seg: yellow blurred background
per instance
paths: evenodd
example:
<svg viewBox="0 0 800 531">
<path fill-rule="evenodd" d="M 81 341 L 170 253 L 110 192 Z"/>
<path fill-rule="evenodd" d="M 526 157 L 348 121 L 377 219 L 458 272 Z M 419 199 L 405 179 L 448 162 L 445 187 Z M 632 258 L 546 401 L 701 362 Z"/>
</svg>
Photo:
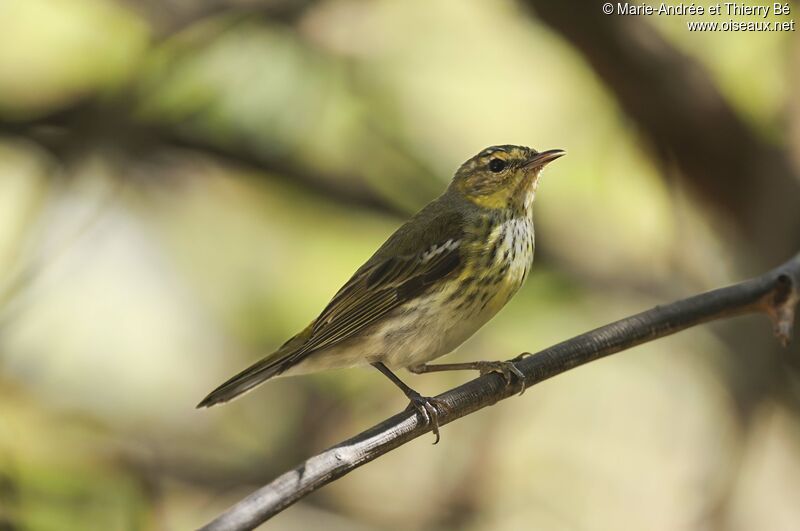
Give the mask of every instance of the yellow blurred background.
<svg viewBox="0 0 800 531">
<path fill-rule="evenodd" d="M 778 264 L 800 249 L 800 107 L 797 96 L 800 44 L 797 33 L 688 32 L 685 17 L 602 16 L 599 3 L 587 1 L 391 0 L 0 0 L 0 530 L 164 530 L 196 528 L 277 473 L 406 407 L 406 400 L 378 371 L 355 369 L 277 380 L 222 408 L 193 409 L 208 391 L 306 326 L 344 281 L 404 219 L 443 190 L 457 165 L 488 145 L 511 143 L 569 152 L 545 173 L 536 204 L 537 259 L 529 282 L 504 311 L 447 360 L 505 359 L 544 347 L 645 308 L 745 278 Z M 439 446 L 420 438 L 324 488 L 270 521 L 269 529 L 550 530 L 799 529 L 800 525 L 800 350 L 778 348 L 765 318 L 751 317 L 688 331 L 579 368 L 444 428 Z M 474 374 L 400 375 L 423 394 L 437 394 Z"/>
</svg>

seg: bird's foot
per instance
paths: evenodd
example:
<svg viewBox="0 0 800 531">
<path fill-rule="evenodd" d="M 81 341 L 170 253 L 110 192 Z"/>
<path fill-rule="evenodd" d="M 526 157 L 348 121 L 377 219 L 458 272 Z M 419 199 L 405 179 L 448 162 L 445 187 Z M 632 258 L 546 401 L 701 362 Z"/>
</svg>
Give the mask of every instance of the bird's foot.
<svg viewBox="0 0 800 531">
<path fill-rule="evenodd" d="M 514 358 L 514 360 L 506 361 L 484 361 L 476 362 L 476 368 L 481 375 L 492 373 L 499 373 L 504 379 L 507 387 L 511 384 L 512 380 L 517 380 L 520 390 L 518 394 L 521 395 L 526 391 L 526 380 L 525 375 L 515 366 L 514 361 L 522 358 Z"/>
<path fill-rule="evenodd" d="M 434 445 L 438 443 L 440 439 L 439 424 L 438 420 L 439 416 L 439 408 L 445 409 L 446 405 L 443 401 L 436 398 L 423 396 L 415 391 L 413 391 L 407 395 L 410 401 L 408 408 L 414 410 L 420 415 L 423 420 L 424 425 L 430 425 L 435 438 Z"/>
</svg>

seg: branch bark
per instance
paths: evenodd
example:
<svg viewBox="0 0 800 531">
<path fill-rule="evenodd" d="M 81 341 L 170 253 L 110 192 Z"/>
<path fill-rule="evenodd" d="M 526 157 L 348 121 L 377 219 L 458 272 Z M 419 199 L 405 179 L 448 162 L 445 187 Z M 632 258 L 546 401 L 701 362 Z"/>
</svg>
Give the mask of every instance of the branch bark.
<svg viewBox="0 0 800 531">
<path fill-rule="evenodd" d="M 566 371 L 595 360 L 709 321 L 752 313 L 764 313 L 772 319 L 775 333 L 784 345 L 790 340 L 796 306 L 800 297 L 800 252 L 781 266 L 756 278 L 651 309 L 593 330 L 521 359 L 517 364 L 529 387 Z M 357 435 L 310 458 L 240 501 L 204 527 L 201 531 L 228 531 L 252 529 L 312 492 L 386 453 L 428 432 L 430 428 L 412 411 L 406 410 Z M 514 395 L 516 386 L 506 386 L 500 374 L 487 374 L 437 396 L 446 406 L 438 417 L 441 426 Z"/>
</svg>

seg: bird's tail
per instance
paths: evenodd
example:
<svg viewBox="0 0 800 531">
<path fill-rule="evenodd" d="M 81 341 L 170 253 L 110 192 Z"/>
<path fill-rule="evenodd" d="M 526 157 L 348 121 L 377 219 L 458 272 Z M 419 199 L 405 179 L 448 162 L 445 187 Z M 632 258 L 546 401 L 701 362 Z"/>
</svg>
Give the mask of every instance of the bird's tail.
<svg viewBox="0 0 800 531">
<path fill-rule="evenodd" d="M 217 404 L 227 402 L 239 396 L 272 377 L 277 375 L 286 370 L 286 364 L 281 362 L 284 360 L 274 360 L 273 356 L 269 356 L 252 365 L 234 376 L 209 393 L 196 407 L 199 408 L 210 407 Z"/>
<path fill-rule="evenodd" d="M 257 362 L 234 376 L 215 389 L 198 404 L 196 408 L 210 407 L 217 404 L 227 402 L 250 390 L 266 380 L 282 373 L 297 362 L 295 354 L 298 350 L 309 337 L 314 323 L 312 322 L 307 328 L 290 339 L 275 352 Z"/>
</svg>

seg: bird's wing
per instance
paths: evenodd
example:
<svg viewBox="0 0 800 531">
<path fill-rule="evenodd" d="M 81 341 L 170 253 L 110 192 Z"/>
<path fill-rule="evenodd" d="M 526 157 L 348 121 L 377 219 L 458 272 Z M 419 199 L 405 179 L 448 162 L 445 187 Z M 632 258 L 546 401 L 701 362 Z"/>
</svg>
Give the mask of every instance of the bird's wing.
<svg viewBox="0 0 800 531">
<path fill-rule="evenodd" d="M 464 219 L 456 212 L 440 213 L 436 215 L 429 215 L 423 210 L 391 236 L 375 254 L 339 291 L 314 322 L 307 340 L 286 358 L 290 364 L 296 363 L 315 351 L 333 346 L 358 334 L 393 310 L 423 293 L 435 283 L 460 267 L 462 262 L 461 244 L 464 234 Z"/>
<path fill-rule="evenodd" d="M 456 271 L 462 264 L 461 244 L 463 237 L 463 220 L 459 214 L 450 213 L 413 220 L 399 229 L 376 253 L 338 292 L 316 320 L 302 332 L 291 339 L 277 351 L 236 375 L 212 392 L 198 407 L 208 406 L 229 400 L 271 377 L 281 373 L 316 352 L 336 345 L 358 334 L 400 306 L 428 290 L 433 284 Z"/>
<path fill-rule="evenodd" d="M 420 295 L 432 285 L 457 269 L 461 263 L 460 240 L 450 239 L 432 245 L 423 252 L 412 255 L 392 257 L 381 261 L 361 271 L 341 289 L 314 323 L 310 338 L 291 357 L 295 363 L 313 351 L 329 347 L 354 336 L 396 308 Z"/>
</svg>

